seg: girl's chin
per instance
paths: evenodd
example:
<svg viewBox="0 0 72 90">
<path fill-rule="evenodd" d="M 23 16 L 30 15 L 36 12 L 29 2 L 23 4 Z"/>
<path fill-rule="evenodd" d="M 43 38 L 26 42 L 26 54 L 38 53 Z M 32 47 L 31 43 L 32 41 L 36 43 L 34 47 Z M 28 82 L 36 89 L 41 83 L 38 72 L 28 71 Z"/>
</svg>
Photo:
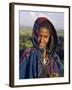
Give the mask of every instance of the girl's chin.
<svg viewBox="0 0 72 90">
<path fill-rule="evenodd" d="M 39 48 L 46 48 L 43 46 L 39 46 Z"/>
</svg>

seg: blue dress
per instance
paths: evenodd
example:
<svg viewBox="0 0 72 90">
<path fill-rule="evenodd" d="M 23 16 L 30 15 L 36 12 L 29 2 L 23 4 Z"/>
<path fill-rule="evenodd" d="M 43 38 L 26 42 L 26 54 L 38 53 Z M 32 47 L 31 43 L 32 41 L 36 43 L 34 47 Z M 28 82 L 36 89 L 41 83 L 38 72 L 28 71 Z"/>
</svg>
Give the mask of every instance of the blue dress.
<svg viewBox="0 0 72 90">
<path fill-rule="evenodd" d="M 24 50 L 24 54 L 22 56 L 22 60 L 20 61 L 19 72 L 19 79 L 23 79 L 38 78 L 42 78 L 53 77 L 60 76 L 58 77 L 62 76 L 62 70 L 63 72 L 62 67 L 62 65 L 60 60 L 58 56 L 55 54 L 51 57 L 45 65 L 42 63 L 42 60 L 40 60 L 40 54 L 39 49 L 38 49 L 32 48 L 34 49 L 29 49 L 28 51 L 28 48 L 25 52 Z"/>
</svg>

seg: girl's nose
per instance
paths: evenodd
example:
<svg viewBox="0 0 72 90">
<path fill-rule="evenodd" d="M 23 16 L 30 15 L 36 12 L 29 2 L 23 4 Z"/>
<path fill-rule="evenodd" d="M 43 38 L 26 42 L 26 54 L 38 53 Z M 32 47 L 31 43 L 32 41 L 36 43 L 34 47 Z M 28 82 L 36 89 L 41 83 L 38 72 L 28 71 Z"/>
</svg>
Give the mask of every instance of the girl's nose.
<svg viewBox="0 0 72 90">
<path fill-rule="evenodd" d="M 40 41 L 43 42 L 43 38 L 42 36 Z"/>
</svg>

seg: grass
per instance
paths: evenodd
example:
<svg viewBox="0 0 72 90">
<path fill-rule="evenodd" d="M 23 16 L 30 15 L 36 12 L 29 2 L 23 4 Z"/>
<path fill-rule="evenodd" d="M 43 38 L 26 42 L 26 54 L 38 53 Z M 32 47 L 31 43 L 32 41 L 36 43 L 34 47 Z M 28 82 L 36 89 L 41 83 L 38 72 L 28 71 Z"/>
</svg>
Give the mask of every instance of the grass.
<svg viewBox="0 0 72 90">
<path fill-rule="evenodd" d="M 64 36 L 64 31 L 63 30 L 59 30 L 58 32 L 57 30 L 57 35 L 60 36 Z"/>
<path fill-rule="evenodd" d="M 21 35 L 30 35 L 31 37 L 32 33 L 32 28 L 27 27 L 25 28 L 20 30 L 19 33 Z M 62 30 L 57 30 L 57 35 L 60 36 L 64 36 L 64 31 Z"/>
<path fill-rule="evenodd" d="M 19 35 L 30 35 L 30 37 L 32 33 L 32 29 L 30 28 L 23 28 L 25 29 L 21 29 L 19 32 Z"/>
</svg>

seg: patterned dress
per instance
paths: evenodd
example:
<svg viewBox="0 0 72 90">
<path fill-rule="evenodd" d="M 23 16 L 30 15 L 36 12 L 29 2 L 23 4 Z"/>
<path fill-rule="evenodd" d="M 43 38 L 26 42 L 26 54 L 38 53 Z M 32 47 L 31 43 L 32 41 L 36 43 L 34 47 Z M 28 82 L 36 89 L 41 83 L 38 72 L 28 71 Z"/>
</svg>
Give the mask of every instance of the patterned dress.
<svg viewBox="0 0 72 90">
<path fill-rule="evenodd" d="M 22 79 L 37 78 L 41 78 L 56 77 L 61 77 L 62 73 L 62 65 L 60 60 L 58 56 L 55 54 L 50 58 L 47 58 L 46 62 L 44 65 L 43 60 L 41 57 L 39 49 L 32 48 L 34 49 L 30 49 L 28 50 L 27 48 L 26 52 L 25 50 L 22 56 L 22 60 L 20 61 L 19 72 L 19 78 Z"/>
</svg>

